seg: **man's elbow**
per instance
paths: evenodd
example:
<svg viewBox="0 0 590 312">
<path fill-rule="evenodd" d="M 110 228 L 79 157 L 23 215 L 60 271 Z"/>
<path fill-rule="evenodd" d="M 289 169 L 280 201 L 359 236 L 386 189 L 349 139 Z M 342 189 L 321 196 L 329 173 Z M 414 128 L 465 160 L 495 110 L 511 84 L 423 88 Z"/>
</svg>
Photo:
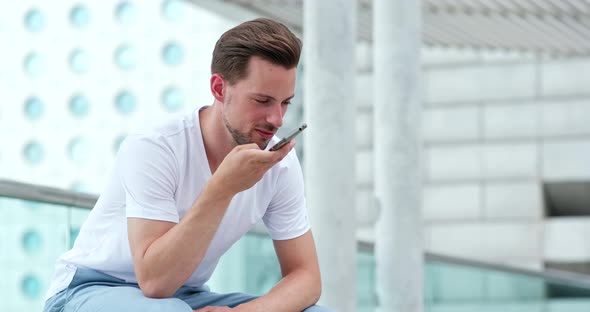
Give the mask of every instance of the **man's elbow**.
<svg viewBox="0 0 590 312">
<path fill-rule="evenodd" d="M 159 299 L 166 298 L 170 298 L 174 293 L 174 291 L 171 291 L 162 286 L 162 283 L 156 280 L 148 280 L 146 281 L 142 281 L 138 283 L 141 290 L 145 297 L 150 298 Z"/>
<path fill-rule="evenodd" d="M 152 298 L 156 299 L 169 298 L 173 295 L 176 290 L 169 286 L 162 278 L 156 275 L 152 275 L 146 274 L 145 267 L 136 268 L 136 276 L 139 287 L 145 297 Z"/>
</svg>

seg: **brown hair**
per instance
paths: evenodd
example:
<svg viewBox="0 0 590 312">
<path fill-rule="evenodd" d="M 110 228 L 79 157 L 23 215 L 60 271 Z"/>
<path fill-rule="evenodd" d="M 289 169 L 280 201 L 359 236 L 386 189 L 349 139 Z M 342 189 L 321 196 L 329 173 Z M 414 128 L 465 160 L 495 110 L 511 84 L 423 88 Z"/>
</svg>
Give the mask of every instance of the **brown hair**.
<svg viewBox="0 0 590 312">
<path fill-rule="evenodd" d="M 225 32 L 216 43 L 213 53 L 211 68 L 211 74 L 218 73 L 231 85 L 235 84 L 239 80 L 247 77 L 247 68 L 249 60 L 252 56 L 256 56 L 277 65 L 281 65 L 288 69 L 296 67 L 299 61 L 302 47 L 302 43 L 285 25 L 267 18 L 259 18 L 241 24 Z"/>
</svg>

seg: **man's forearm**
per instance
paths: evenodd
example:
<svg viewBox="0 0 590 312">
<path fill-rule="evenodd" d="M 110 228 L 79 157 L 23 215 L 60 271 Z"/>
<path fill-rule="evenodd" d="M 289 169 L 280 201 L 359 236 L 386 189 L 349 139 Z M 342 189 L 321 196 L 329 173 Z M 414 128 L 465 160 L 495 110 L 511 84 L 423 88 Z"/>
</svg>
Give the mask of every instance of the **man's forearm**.
<svg viewBox="0 0 590 312">
<path fill-rule="evenodd" d="M 267 294 L 254 300 L 238 306 L 236 310 L 245 312 L 272 311 L 299 312 L 312 305 L 316 304 L 320 297 L 321 293 L 321 281 L 319 275 L 307 270 L 300 269 L 292 272 L 283 277 L 279 283 Z"/>
<path fill-rule="evenodd" d="M 221 193 L 208 184 L 199 197 L 180 222 L 174 226 L 165 234 L 153 242 L 146 250 L 136 270 L 140 286 L 146 295 L 153 297 L 170 297 L 186 281 L 199 265 L 204 257 L 214 235 L 233 196 Z"/>
</svg>

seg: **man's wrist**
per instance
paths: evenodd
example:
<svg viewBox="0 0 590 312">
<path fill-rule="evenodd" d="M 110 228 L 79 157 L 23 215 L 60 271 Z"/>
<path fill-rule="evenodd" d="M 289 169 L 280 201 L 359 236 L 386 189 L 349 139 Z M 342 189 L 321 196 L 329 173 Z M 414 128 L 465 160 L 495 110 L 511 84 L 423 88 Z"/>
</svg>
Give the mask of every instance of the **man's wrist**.
<svg viewBox="0 0 590 312">
<path fill-rule="evenodd" d="M 220 200 L 230 200 L 236 195 L 225 187 L 223 185 L 219 180 L 212 176 L 209 180 L 205 185 L 203 192 L 208 198 Z"/>
</svg>

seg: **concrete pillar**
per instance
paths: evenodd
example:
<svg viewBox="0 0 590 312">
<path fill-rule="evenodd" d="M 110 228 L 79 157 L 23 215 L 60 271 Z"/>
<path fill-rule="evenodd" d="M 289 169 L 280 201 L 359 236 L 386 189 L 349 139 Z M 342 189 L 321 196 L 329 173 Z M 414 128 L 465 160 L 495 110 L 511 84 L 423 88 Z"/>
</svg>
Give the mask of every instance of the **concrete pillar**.
<svg viewBox="0 0 590 312">
<path fill-rule="evenodd" d="M 424 302 L 422 230 L 421 211 L 421 153 L 420 122 L 421 102 L 419 85 L 421 32 L 421 0 L 374 0 L 374 88 L 375 100 L 374 119 L 375 191 L 380 212 L 376 225 L 376 241 L 375 245 L 377 292 L 379 305 L 378 311 L 411 312 L 423 311 Z"/>
<path fill-rule="evenodd" d="M 304 120 L 310 125 L 305 134 L 304 157 L 307 201 L 319 255 L 323 284 L 321 304 L 342 312 L 356 311 L 356 251 L 355 228 L 355 170 L 354 118 L 355 60 L 354 56 L 356 37 L 356 0 L 324 0 L 320 1 L 304 1 L 303 53 L 304 77 Z"/>
</svg>

